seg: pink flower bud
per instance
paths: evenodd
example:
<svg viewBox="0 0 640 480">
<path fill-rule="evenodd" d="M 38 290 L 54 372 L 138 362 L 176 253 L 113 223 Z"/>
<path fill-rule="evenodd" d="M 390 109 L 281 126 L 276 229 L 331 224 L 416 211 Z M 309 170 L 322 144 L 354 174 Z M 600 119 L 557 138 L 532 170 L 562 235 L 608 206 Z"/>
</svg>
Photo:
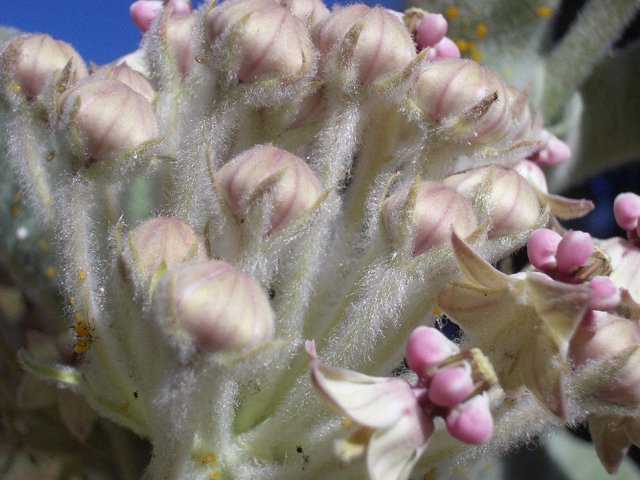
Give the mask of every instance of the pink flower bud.
<svg viewBox="0 0 640 480">
<path fill-rule="evenodd" d="M 196 15 L 190 15 L 174 16 L 172 15 L 168 21 L 166 34 L 169 47 L 182 78 L 185 78 L 191 71 L 195 63 L 195 56 L 193 50 L 193 42 L 192 33 L 196 20 Z"/>
<path fill-rule="evenodd" d="M 337 9 L 320 23 L 312 31 L 313 41 L 320 53 L 324 68 L 330 70 L 336 66 L 331 64 L 335 59 L 352 28 L 364 21 L 362 28 L 353 51 L 351 63 L 356 68 L 358 81 L 362 83 L 372 83 L 385 76 L 399 73 L 415 56 L 415 49 L 410 34 L 402 21 L 382 7 L 371 8 L 362 4 L 356 4 Z"/>
<path fill-rule="evenodd" d="M 434 46 L 443 39 L 447 32 L 448 24 L 443 15 L 439 14 L 427 13 L 417 25 L 416 28 L 416 42 L 419 50 L 423 50 L 425 48 Z"/>
<path fill-rule="evenodd" d="M 529 260 L 534 267 L 546 273 L 552 272 L 556 267 L 556 259 L 555 257 L 558 246 L 562 238 L 557 232 L 547 229 L 538 229 L 531 233 L 527 248 L 527 252 Z"/>
<path fill-rule="evenodd" d="M 91 75 L 92 79 L 106 79 L 110 78 L 118 80 L 126 85 L 136 92 L 142 95 L 150 102 L 155 98 L 156 92 L 145 76 L 131 68 L 125 63 L 115 66 L 109 66 L 98 69 Z"/>
<path fill-rule="evenodd" d="M 613 207 L 615 219 L 620 228 L 629 231 L 635 230 L 638 225 L 638 220 L 640 217 L 640 196 L 633 193 L 621 193 L 615 198 Z"/>
<path fill-rule="evenodd" d="M 170 269 L 185 261 L 208 258 L 203 239 L 190 225 L 183 221 L 175 218 L 158 217 L 148 220 L 130 232 L 123 238 L 120 262 L 126 277 L 135 284 L 140 286 L 148 292 L 156 275 L 165 271 L 158 272 L 158 268 L 164 261 L 164 269 Z"/>
<path fill-rule="evenodd" d="M 310 66 L 312 58 L 312 50 L 305 26 L 300 19 L 294 16 L 288 8 L 280 5 L 273 0 L 240 0 L 232 2 L 228 2 L 214 8 L 210 11 L 206 20 L 206 34 L 210 45 L 214 46 L 216 41 L 228 28 L 241 27 L 241 32 L 235 42 L 234 48 L 239 60 L 238 80 L 245 83 L 254 83 L 269 79 L 291 76 L 297 74 Z"/>
<path fill-rule="evenodd" d="M 592 298 L 589 304 L 589 309 L 595 310 L 608 311 L 616 309 L 621 304 L 621 294 L 620 289 L 615 286 L 609 277 L 603 276 L 596 276 L 587 284 L 593 292 Z"/>
<path fill-rule="evenodd" d="M 195 345 L 198 351 L 205 353 L 232 352 L 256 346 L 273 339 L 275 331 L 274 316 L 268 297 L 253 278 L 241 272 L 226 262 L 213 260 L 182 263 L 170 270 L 162 277 L 155 292 L 153 301 L 156 317 L 179 345 L 185 342 Z"/>
<path fill-rule="evenodd" d="M 428 396 L 430 401 L 435 404 L 441 406 L 454 407 L 467 399 L 474 386 L 471 367 L 468 363 L 463 363 L 459 366 L 454 366 L 437 370 L 433 375 L 428 387 Z"/>
<path fill-rule="evenodd" d="M 406 349 L 406 360 L 410 369 L 417 373 L 419 377 L 425 379 L 429 377 L 431 372 L 436 366 L 449 357 L 456 354 L 460 351 L 457 345 L 448 339 L 438 329 L 422 326 L 415 329 L 408 338 Z"/>
<path fill-rule="evenodd" d="M 529 182 L 528 183 L 544 193 L 548 193 L 548 187 L 545 175 L 541 168 L 534 162 L 527 160 L 521 160 L 513 166 L 513 169 Z"/>
<path fill-rule="evenodd" d="M 398 237 L 398 231 L 405 227 L 401 224 L 403 215 L 408 213 L 413 223 L 412 255 L 419 255 L 430 250 L 450 243 L 452 227 L 461 237 L 466 237 L 477 228 L 477 222 L 471 206 L 461 195 L 441 184 L 433 182 L 424 181 L 419 183 L 415 204 L 409 212 L 405 212 L 407 197 L 411 190 L 405 189 L 394 194 L 384 202 L 382 209 L 382 216 L 389 242 L 393 245 Z"/>
<path fill-rule="evenodd" d="M 141 144 L 158 136 L 158 126 L 154 111 L 147 99 L 120 81 L 112 79 L 97 79 L 80 84 L 65 92 L 60 98 L 60 106 L 62 117 L 69 125 L 72 146 L 80 156 L 88 158 L 87 163 L 102 161 L 129 152 Z"/>
<path fill-rule="evenodd" d="M 449 59 L 458 59 L 462 56 L 458 46 L 454 41 L 447 37 L 443 37 L 439 42 L 432 46 L 427 54 L 428 61 L 434 62 L 433 61 Z"/>
<path fill-rule="evenodd" d="M 574 367 L 583 367 L 591 360 L 599 360 L 622 354 L 630 348 L 640 346 L 640 327 L 637 321 L 625 319 L 614 315 L 601 313 L 602 319 L 597 324 L 590 326 L 580 326 L 571 340 L 569 351 Z M 625 365 L 619 370 L 612 373 L 608 380 L 593 393 L 596 397 L 606 401 L 622 405 L 635 406 L 640 403 L 640 349 L 637 349 L 627 360 Z"/>
<path fill-rule="evenodd" d="M 489 184 L 485 191 L 489 194 L 489 213 L 492 223 L 488 232 L 489 238 L 512 234 L 516 232 L 533 228 L 539 223 L 540 209 L 537 197 L 525 179 L 520 176 L 516 171 L 495 165 L 489 165 L 450 176 L 443 183 L 456 191 L 471 201 L 478 194 L 480 187 Z"/>
<path fill-rule="evenodd" d="M 71 61 L 71 66 L 75 76 L 74 81 L 80 81 L 88 76 L 88 71 L 80 55 L 68 44 L 60 40 L 56 40 L 45 34 L 27 34 L 15 38 L 5 45 L 0 57 L 17 53 L 10 67 L 16 84 L 27 98 L 32 99 L 38 96 L 42 92 L 47 81 L 54 72 L 61 70 Z"/>
<path fill-rule="evenodd" d="M 257 146 L 239 155 L 223 166 L 215 175 L 216 183 L 227 203 L 231 212 L 239 222 L 243 223 L 250 208 L 258 202 L 266 200 L 269 204 L 263 206 L 268 212 L 266 234 L 268 235 L 285 227 L 309 211 L 320 197 L 321 191 L 320 186 L 314 174 L 302 159 L 282 149 L 272 146 Z"/>
<path fill-rule="evenodd" d="M 278 3 L 289 8 L 294 16 L 302 20 L 305 24 L 309 15 L 313 14 L 312 22 L 312 26 L 314 26 L 331 14 L 329 10 L 322 0 L 277 0 Z"/>
<path fill-rule="evenodd" d="M 522 92 L 515 87 L 507 84 L 505 89 L 507 96 L 512 119 L 512 126 L 509 134 L 509 138 L 512 142 L 527 141 L 535 141 L 540 134 L 541 130 L 541 121 L 536 117 L 532 118 L 532 114 L 529 105 L 529 90 Z"/>
<path fill-rule="evenodd" d="M 416 104 L 428 116 L 436 122 L 448 126 L 448 131 L 458 132 L 462 139 L 475 143 L 487 143 L 499 140 L 507 134 L 511 126 L 511 116 L 504 84 L 497 73 L 470 60 L 462 59 L 450 59 L 430 63 L 425 66 L 418 80 L 416 91 Z"/>
<path fill-rule="evenodd" d="M 475 444 L 479 444 L 484 443 L 491 438 L 493 431 L 493 419 L 491 413 L 488 394 L 485 393 L 475 396 L 466 402 L 458 406 L 446 415 L 445 420 L 447 429 L 452 436 L 457 439 L 466 443 Z"/>
<path fill-rule="evenodd" d="M 130 5 L 130 14 L 135 24 L 143 33 L 150 29 L 152 23 L 164 6 L 171 6 L 172 10 L 171 15 L 186 15 L 192 12 L 193 9 L 190 1 L 186 0 L 171 0 L 167 1 L 153 0 L 139 0 Z"/>
<path fill-rule="evenodd" d="M 556 255 L 557 267 L 560 272 L 567 273 L 572 273 L 579 267 L 587 265 L 590 257 L 594 250 L 593 243 L 589 234 L 585 232 L 577 231 L 570 231 L 559 242 Z"/>
<path fill-rule="evenodd" d="M 567 144 L 543 128 L 540 132 L 535 140 L 541 141 L 540 142 L 538 149 L 529 159 L 537 163 L 544 165 L 555 166 L 567 160 L 571 155 L 571 150 Z"/>
</svg>

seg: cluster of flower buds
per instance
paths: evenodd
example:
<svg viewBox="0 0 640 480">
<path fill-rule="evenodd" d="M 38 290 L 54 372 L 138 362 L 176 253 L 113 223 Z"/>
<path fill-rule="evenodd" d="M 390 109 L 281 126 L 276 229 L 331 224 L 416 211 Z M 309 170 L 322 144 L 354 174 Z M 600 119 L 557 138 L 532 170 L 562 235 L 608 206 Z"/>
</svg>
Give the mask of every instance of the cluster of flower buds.
<svg viewBox="0 0 640 480">
<path fill-rule="evenodd" d="M 419 398 L 420 405 L 432 416 L 442 416 L 451 435 L 464 442 L 474 444 L 484 443 L 492 436 L 493 422 L 487 393 L 483 393 L 496 383 L 497 379 L 490 362 L 477 348 L 460 352 L 459 347 L 444 336 L 439 330 L 429 327 L 418 327 L 410 336 L 407 344 L 406 355 L 407 364 L 418 376 L 417 388 L 426 388 L 426 393 Z"/>
<path fill-rule="evenodd" d="M 409 472 L 421 453 L 427 446 L 435 428 L 433 419 L 437 416 L 444 417 L 448 431 L 456 439 L 471 444 L 480 444 L 489 440 L 493 432 L 493 423 L 487 391 L 496 381 L 496 375 L 488 359 L 477 349 L 463 352 L 437 329 L 429 327 L 418 327 L 409 338 L 406 349 L 406 359 L 409 366 L 419 377 L 414 387 L 402 378 L 385 378 L 371 377 L 347 370 L 322 365 L 317 356 L 314 342 L 308 340 L 306 348 L 311 367 L 314 385 L 328 404 L 359 424 L 360 428 L 341 444 L 337 445 L 338 454 L 346 460 L 367 448 L 367 464 L 370 478 L 397 478 Z M 396 445 L 404 445 L 400 450 Z"/>
</svg>

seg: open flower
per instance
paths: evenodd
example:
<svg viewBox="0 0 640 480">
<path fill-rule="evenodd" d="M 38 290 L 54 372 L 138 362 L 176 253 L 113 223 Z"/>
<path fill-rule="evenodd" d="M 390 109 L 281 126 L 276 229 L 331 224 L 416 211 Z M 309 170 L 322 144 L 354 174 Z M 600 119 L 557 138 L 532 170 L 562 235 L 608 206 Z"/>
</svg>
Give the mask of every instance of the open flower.
<svg viewBox="0 0 640 480">
<path fill-rule="evenodd" d="M 568 284 L 554 281 L 545 275 L 533 273 L 511 276 L 501 273 L 484 260 L 454 233 L 452 239 L 453 250 L 464 277 L 464 281 L 449 283 L 438 296 L 439 307 L 454 321 L 462 327 L 473 344 L 483 347 L 495 367 L 499 382 L 508 395 L 518 395 L 523 386 L 530 390 L 548 409 L 560 418 L 566 418 L 564 391 L 564 376 L 568 369 L 566 363 L 568 340 L 572 337 L 588 308 L 592 293 L 588 286 Z"/>
<path fill-rule="evenodd" d="M 426 448 L 434 429 L 434 422 L 420 407 L 417 396 L 424 393 L 425 389 L 414 389 L 405 379 L 372 377 L 348 370 L 326 366 L 320 363 L 317 356 L 314 342 L 306 341 L 306 349 L 311 367 L 313 383 L 318 391 L 330 405 L 363 427 L 345 441 L 352 444 L 362 444 L 365 440 L 367 448 L 367 467 L 371 479 L 391 480 L 407 478 L 414 464 Z"/>
</svg>

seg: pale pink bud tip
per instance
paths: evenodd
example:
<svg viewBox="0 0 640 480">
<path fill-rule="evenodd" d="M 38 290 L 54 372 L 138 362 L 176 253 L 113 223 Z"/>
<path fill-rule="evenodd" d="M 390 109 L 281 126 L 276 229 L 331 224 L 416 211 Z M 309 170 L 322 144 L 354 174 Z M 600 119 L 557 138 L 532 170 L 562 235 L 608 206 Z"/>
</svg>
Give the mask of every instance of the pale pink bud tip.
<svg viewBox="0 0 640 480">
<path fill-rule="evenodd" d="M 167 4 L 167 6 L 172 6 L 173 8 L 171 15 L 186 15 L 191 13 L 193 9 L 191 2 L 183 0 L 170 0 Z"/>
<path fill-rule="evenodd" d="M 544 272 L 550 272 L 554 270 L 556 266 L 556 259 L 555 257 L 558 246 L 562 238 L 557 232 L 547 229 L 538 229 L 533 232 L 529 239 L 527 250 L 529 260 L 534 267 Z"/>
<path fill-rule="evenodd" d="M 474 397 L 452 410 L 445 418 L 446 425 L 449 432 L 453 437 L 461 441 L 471 444 L 480 444 L 486 442 L 491 438 L 493 431 L 493 421 L 490 409 L 489 398 L 485 393 Z"/>
<path fill-rule="evenodd" d="M 609 277 L 601 276 L 596 276 L 588 284 L 593 292 L 593 296 L 589 304 L 589 308 L 593 310 L 608 311 L 613 310 L 619 306 L 621 301 L 621 294 L 619 289 L 612 282 Z"/>
<path fill-rule="evenodd" d="M 613 208 L 616 221 L 621 228 L 628 231 L 634 230 L 637 228 L 638 220 L 640 217 L 640 196 L 633 193 L 620 193 L 615 199 Z"/>
<path fill-rule="evenodd" d="M 459 48 L 455 42 L 449 38 L 445 36 L 439 42 L 432 46 L 427 54 L 428 60 L 432 61 L 450 59 L 458 59 L 462 56 Z"/>
<path fill-rule="evenodd" d="M 591 237 L 588 233 L 577 231 L 571 231 L 562 238 L 558 245 L 556 256 L 557 267 L 560 272 L 567 273 L 571 273 L 579 267 L 587 265 L 588 260 L 594 249 Z"/>
<path fill-rule="evenodd" d="M 408 366 L 422 378 L 426 378 L 430 370 L 447 358 L 460 352 L 459 348 L 438 330 L 430 327 L 422 326 L 415 329 L 410 336 L 407 342 L 406 353 L 406 359 Z"/>
<path fill-rule="evenodd" d="M 158 13 L 162 8 L 164 2 L 157 0 L 139 0 L 130 5 L 130 14 L 134 23 L 142 32 L 146 32 L 150 27 L 153 21 L 158 14 Z"/>
<path fill-rule="evenodd" d="M 538 156 L 537 159 L 538 163 L 545 165 L 554 166 L 558 165 L 567 160 L 571 155 L 571 150 L 567 144 L 550 133 L 548 141 L 544 148 L 538 152 Z"/>
<path fill-rule="evenodd" d="M 466 362 L 459 366 L 441 369 L 436 371 L 433 375 L 428 388 L 428 397 L 434 404 L 442 406 L 453 407 L 466 400 L 474 385 L 471 368 Z"/>
<path fill-rule="evenodd" d="M 430 13 L 425 15 L 420 23 L 416 27 L 417 39 L 417 43 L 419 50 L 436 45 L 437 43 L 441 41 L 446 34 L 448 27 L 446 19 L 440 14 L 432 14 Z"/>
</svg>

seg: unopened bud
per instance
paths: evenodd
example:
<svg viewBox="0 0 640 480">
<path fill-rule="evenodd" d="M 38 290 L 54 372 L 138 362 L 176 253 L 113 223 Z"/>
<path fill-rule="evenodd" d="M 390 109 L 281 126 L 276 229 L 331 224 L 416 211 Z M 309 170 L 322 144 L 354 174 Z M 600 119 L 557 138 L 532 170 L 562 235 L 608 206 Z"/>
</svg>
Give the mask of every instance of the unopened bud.
<svg viewBox="0 0 640 480">
<path fill-rule="evenodd" d="M 61 70 L 71 61 L 71 67 L 74 72 L 74 81 L 80 81 L 88 76 L 88 71 L 80 55 L 68 44 L 60 40 L 56 40 L 45 34 L 29 34 L 17 37 L 9 42 L 5 47 L 0 57 L 11 54 L 13 48 L 17 48 L 17 54 L 9 68 L 13 70 L 14 81 L 24 95 L 30 99 L 37 97 L 43 90 L 52 73 Z"/>
<path fill-rule="evenodd" d="M 557 232 L 549 229 L 536 229 L 530 236 L 527 248 L 527 252 L 529 260 L 534 267 L 551 275 L 556 268 L 556 252 L 559 244 L 562 238 Z"/>
<path fill-rule="evenodd" d="M 571 340 L 569 351 L 574 367 L 582 367 L 592 360 L 601 360 L 621 355 L 633 348 L 640 346 L 640 327 L 637 321 L 630 320 L 613 315 L 600 312 L 601 320 L 594 325 L 583 326 L 578 329 Z M 592 394 L 603 400 L 622 405 L 635 406 L 640 403 L 640 347 L 636 350 L 631 352 L 624 365 L 618 371 L 612 372 L 609 378 Z"/>
<path fill-rule="evenodd" d="M 226 352 L 234 352 L 257 346 L 273 339 L 275 334 L 274 315 L 267 296 L 254 279 L 225 262 L 215 260 L 182 263 L 166 273 L 159 282 L 153 301 L 156 317 L 175 340 L 178 346 L 194 345 L 198 351 L 205 353 Z"/>
<path fill-rule="evenodd" d="M 80 157 L 87 158 L 87 164 L 106 160 L 130 151 L 141 144 L 158 136 L 158 126 L 154 110 L 147 99 L 120 81 L 113 79 L 99 79 L 85 82 L 63 93 L 60 99 L 60 109 L 70 134 L 72 147 Z"/>
<path fill-rule="evenodd" d="M 312 171 L 302 159 L 282 149 L 272 146 L 257 146 L 239 155 L 223 166 L 215 175 L 216 184 L 224 197 L 231 212 L 240 223 L 244 222 L 251 208 L 256 205 L 266 209 L 266 235 L 268 235 L 285 227 L 305 214 L 309 212 L 321 195 L 320 185 Z"/>
<path fill-rule="evenodd" d="M 401 20 L 381 7 L 372 8 L 362 4 L 356 4 L 337 9 L 312 30 L 313 41 L 325 63 L 323 68 L 331 70 L 337 66 L 326 62 L 335 62 L 338 56 L 350 56 L 339 61 L 345 61 L 351 66 L 355 67 L 358 81 L 362 83 L 372 83 L 385 76 L 399 73 L 416 55 L 414 46 L 410 34 Z M 348 54 L 342 50 L 345 43 L 353 41 L 352 37 L 358 28 L 362 28 Z"/>
<path fill-rule="evenodd" d="M 287 7 L 291 10 L 292 14 L 306 23 L 309 15 L 312 15 L 312 27 L 317 24 L 330 14 L 329 10 L 322 0 L 277 0 L 279 4 Z"/>
<path fill-rule="evenodd" d="M 443 39 L 447 32 L 448 24 L 443 15 L 439 14 L 427 13 L 417 25 L 416 28 L 416 42 L 419 49 L 421 50 L 425 48 L 434 46 Z"/>
<path fill-rule="evenodd" d="M 567 144 L 545 129 L 541 129 L 534 138 L 539 144 L 537 150 L 528 159 L 542 165 L 556 166 L 565 161 L 571 156 L 571 152 L 570 148 Z"/>
<path fill-rule="evenodd" d="M 640 196 L 634 193 L 627 192 L 619 194 L 615 199 L 613 208 L 616 221 L 621 228 L 627 231 L 635 231 L 638 227 L 638 219 L 640 219 Z"/>
<path fill-rule="evenodd" d="M 594 247 L 591 237 L 588 233 L 580 231 L 569 231 L 561 240 L 558 244 L 556 255 L 557 267 L 560 272 L 569 274 L 574 272 L 579 268 L 587 265 L 591 256 L 594 251 Z"/>
<path fill-rule="evenodd" d="M 146 32 L 150 28 L 153 21 L 158 15 L 164 6 L 169 6 L 173 7 L 171 15 L 188 15 L 193 9 L 190 1 L 186 0 L 171 0 L 167 1 L 155 0 L 139 0 L 130 5 L 130 14 L 135 24 L 142 32 Z"/>
<path fill-rule="evenodd" d="M 126 62 L 116 66 L 110 66 L 101 68 L 92 73 L 92 79 L 107 79 L 109 78 L 118 80 L 126 85 L 136 92 L 142 95 L 151 103 L 156 95 L 155 90 L 147 79 L 139 72 L 129 67 Z"/>
<path fill-rule="evenodd" d="M 399 237 L 399 230 L 405 226 L 400 223 L 409 218 L 412 223 L 412 255 L 419 255 L 430 250 L 450 243 L 451 233 L 452 228 L 463 238 L 472 233 L 477 227 L 477 222 L 473 211 L 468 201 L 452 189 L 438 183 L 426 181 L 422 181 L 417 186 L 415 204 L 407 205 L 407 199 L 412 189 L 406 189 L 396 193 L 384 202 L 382 209 L 382 216 L 389 242 L 393 245 Z"/>
<path fill-rule="evenodd" d="M 432 62 L 437 60 L 452 59 L 459 59 L 461 55 L 460 49 L 454 41 L 447 37 L 443 37 L 440 41 L 430 48 L 427 54 L 428 60 Z"/>
<path fill-rule="evenodd" d="M 196 20 L 196 15 L 191 15 L 171 16 L 168 20 L 166 37 L 172 55 L 182 77 L 185 78 L 191 71 L 195 63 L 195 56 L 193 50 L 193 40 L 192 33 Z"/>
<path fill-rule="evenodd" d="M 120 263 L 128 280 L 140 287 L 143 292 L 148 293 L 161 274 L 181 263 L 189 260 L 206 259 L 207 254 L 203 239 L 190 225 L 183 221 L 175 218 L 158 217 L 146 221 L 132 231 L 123 239 Z"/>
<path fill-rule="evenodd" d="M 536 194 L 529 185 L 526 180 L 513 170 L 495 165 L 491 165 L 449 176 L 443 183 L 452 188 L 471 201 L 479 193 L 481 186 L 488 194 L 489 202 L 489 213 L 491 220 L 491 227 L 488 232 L 489 238 L 512 234 L 516 232 L 533 228 L 538 224 L 540 215 L 540 209 Z"/>
<path fill-rule="evenodd" d="M 443 361 L 459 352 L 458 346 L 446 337 L 443 333 L 436 329 L 431 327 L 422 326 L 415 329 L 408 338 L 406 349 L 406 360 L 409 367 L 412 370 L 421 378 L 425 378 L 430 377 L 432 370 Z"/>
<path fill-rule="evenodd" d="M 499 140 L 507 134 L 511 125 L 511 116 L 504 84 L 497 73 L 470 60 L 462 59 L 450 59 L 430 63 L 425 66 L 418 80 L 416 94 L 416 104 L 425 114 L 436 122 L 443 125 L 451 135 L 459 135 L 461 139 L 471 142 L 486 143 Z"/>
<path fill-rule="evenodd" d="M 493 431 L 493 419 L 491 413 L 488 394 L 484 393 L 473 397 L 469 400 L 455 408 L 445 416 L 445 421 L 447 429 L 452 436 L 461 441 L 471 444 L 479 444 L 484 443 L 491 438 Z"/>
<path fill-rule="evenodd" d="M 244 83 L 254 83 L 269 79 L 292 76 L 301 72 L 310 66 L 312 59 L 311 46 L 305 26 L 300 19 L 294 16 L 288 8 L 280 5 L 273 0 L 240 0 L 219 5 L 210 11 L 206 20 L 207 29 L 206 33 L 209 44 L 213 47 L 217 39 L 230 28 L 239 27 L 239 34 L 234 43 L 239 64 L 238 79 Z"/>
</svg>

